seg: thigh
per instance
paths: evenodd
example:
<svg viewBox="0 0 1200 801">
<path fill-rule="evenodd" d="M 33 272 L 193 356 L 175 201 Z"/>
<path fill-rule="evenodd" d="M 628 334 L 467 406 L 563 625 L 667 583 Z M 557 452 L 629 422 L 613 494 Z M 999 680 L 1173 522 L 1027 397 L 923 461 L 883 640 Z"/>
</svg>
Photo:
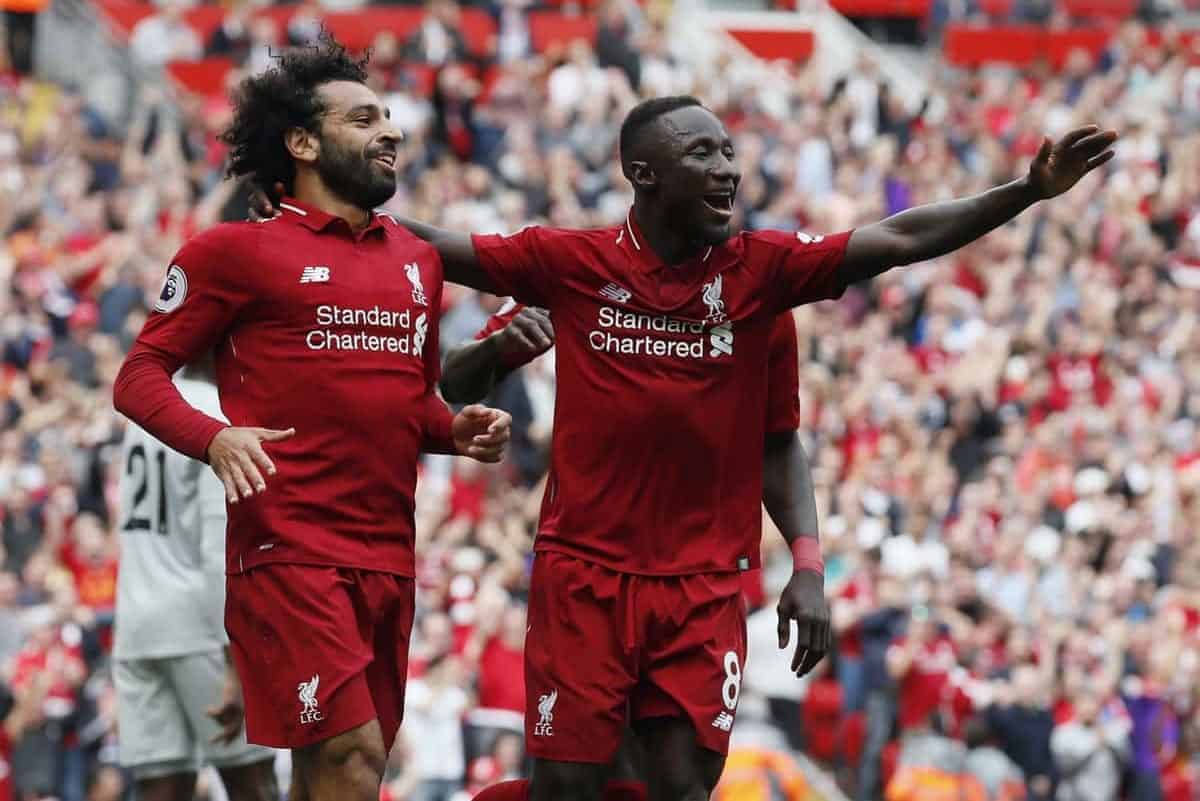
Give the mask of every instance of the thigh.
<svg viewBox="0 0 1200 801">
<path fill-rule="evenodd" d="M 650 801 L 679 801 L 683 799 L 707 799 L 719 780 L 725 764 L 725 754 L 713 750 L 702 743 L 695 728 L 689 720 L 677 718 L 648 718 L 638 723 L 637 730 L 647 753 L 654 765 L 647 778 Z"/>
<path fill-rule="evenodd" d="M 415 607 L 415 583 L 413 579 L 390 574 L 357 571 L 360 583 L 369 601 L 372 624 L 373 659 L 366 671 L 366 678 L 381 731 L 385 749 L 390 751 L 402 721 L 408 668 L 408 659 Z"/>
<path fill-rule="evenodd" d="M 232 743 L 226 744 L 213 742 L 220 732 L 220 727 L 208 713 L 209 709 L 219 704 L 225 681 L 227 669 L 224 654 L 220 651 L 210 651 L 163 660 L 164 670 L 168 675 L 199 750 L 205 761 L 219 768 L 233 767 L 270 759 L 274 754 L 269 748 L 248 744 L 244 730 Z"/>
<path fill-rule="evenodd" d="M 560 554 L 541 552 L 535 558 L 531 583 L 525 658 L 526 700 L 526 740 L 528 752 L 539 759 L 570 763 L 608 763 L 616 753 L 622 736 L 630 693 L 636 682 L 636 656 L 629 638 L 623 636 L 629 593 L 627 577 Z"/>
<path fill-rule="evenodd" d="M 194 771 L 196 767 L 196 744 L 180 699 L 177 695 L 163 666 L 163 660 L 119 660 L 114 663 L 113 675 L 117 698 L 120 763 L 129 768 L 137 779 L 153 778 Z"/>
<path fill-rule="evenodd" d="M 228 577 L 225 618 L 235 665 L 243 687 L 247 738 L 251 743 L 282 748 L 303 748 L 351 731 L 376 718 L 365 672 L 373 657 L 367 611 L 353 579 L 337 568 L 268 564 Z"/>
<path fill-rule="evenodd" d="M 695 576 L 648 580 L 642 592 L 642 608 L 647 620 L 640 634 L 645 644 L 644 670 L 631 707 L 631 719 L 676 718 L 688 721 L 699 745 L 721 755 L 728 753 L 729 739 L 738 706 L 746 648 L 745 614 L 736 573 L 728 576 Z"/>
</svg>

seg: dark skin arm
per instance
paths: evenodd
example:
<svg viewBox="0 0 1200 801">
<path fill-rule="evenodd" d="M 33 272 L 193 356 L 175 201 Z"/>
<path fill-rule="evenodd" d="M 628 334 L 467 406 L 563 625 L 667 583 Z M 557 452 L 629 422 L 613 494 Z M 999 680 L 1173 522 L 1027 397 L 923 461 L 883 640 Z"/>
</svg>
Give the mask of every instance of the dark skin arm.
<svg viewBox="0 0 1200 801">
<path fill-rule="evenodd" d="M 480 268 L 470 235 L 443 229 L 406 217 L 396 217 L 397 221 L 416 236 L 430 243 L 438 252 L 443 264 L 445 280 L 493 294 L 501 294 L 488 277 Z M 255 186 L 249 197 L 251 220 L 270 219 L 278 212 L 276 205 L 284 195 L 286 189 L 282 183 L 276 183 L 269 194 L 260 187 Z"/>
<path fill-rule="evenodd" d="M 481 401 L 512 370 L 505 366 L 515 359 L 523 364 L 552 347 L 554 343 L 554 333 L 548 311 L 533 307 L 525 307 L 505 327 L 481 340 L 464 343 L 452 349 L 445 359 L 440 386 L 444 398 L 450 403 L 472 403 Z"/>
<path fill-rule="evenodd" d="M 796 432 L 768 432 L 765 443 L 763 465 L 763 503 L 768 513 L 790 546 L 797 537 L 804 536 L 816 538 L 818 534 L 818 521 L 814 488 L 807 456 Z M 823 576 L 813 570 L 796 570 L 782 592 L 777 610 L 779 647 L 786 648 L 790 641 L 792 620 L 797 622 L 796 647 L 791 666 L 797 677 L 805 675 L 817 665 L 830 649 L 832 636 L 829 606 L 825 598 Z"/>
<path fill-rule="evenodd" d="M 1114 131 L 1102 131 L 1096 126 L 1087 126 L 1070 132 L 1056 143 L 1046 138 L 1025 177 L 973 196 L 916 207 L 855 230 L 849 242 L 842 268 L 847 284 L 869 279 L 894 267 L 931 259 L 951 252 L 977 239 L 1014 218 L 1036 202 L 1063 194 L 1089 172 L 1110 160 L 1115 153 L 1109 149 L 1118 136 Z"/>
</svg>

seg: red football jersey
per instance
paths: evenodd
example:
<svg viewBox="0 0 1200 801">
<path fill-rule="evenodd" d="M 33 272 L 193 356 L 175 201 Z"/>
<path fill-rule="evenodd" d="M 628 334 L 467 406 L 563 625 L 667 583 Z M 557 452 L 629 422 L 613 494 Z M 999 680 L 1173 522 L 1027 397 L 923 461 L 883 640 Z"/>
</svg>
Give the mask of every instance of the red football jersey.
<svg viewBox="0 0 1200 801">
<path fill-rule="evenodd" d="M 771 330 L 768 355 L 766 430 L 771 433 L 794 431 L 799 428 L 799 353 L 794 319 L 789 312 L 780 315 Z M 474 339 L 481 340 L 505 328 L 526 306 L 510 300 L 476 333 Z M 531 362 L 550 348 L 539 351 L 515 355 L 504 360 L 504 365 L 510 369 L 517 369 Z"/>
<path fill-rule="evenodd" d="M 793 306 L 839 296 L 845 288 L 838 272 L 850 233 L 820 238 L 782 232 L 744 233 L 682 265 L 666 267 L 642 241 L 631 219 L 620 227 L 581 231 L 530 227 L 512 236 L 478 235 L 473 238 L 480 264 L 500 289 L 520 302 L 549 309 L 556 330 L 558 388 L 550 471 L 535 549 L 559 551 L 624 572 L 659 576 L 731 571 L 759 566 L 761 478 L 770 334 L 777 314 Z"/>
<path fill-rule="evenodd" d="M 342 219 L 289 200 L 273 221 L 219 225 L 188 241 L 175 258 L 159 301 L 130 354 L 115 391 L 119 407 L 160 440 L 194 458 L 204 458 L 207 445 L 223 425 L 186 406 L 172 386 L 158 397 L 146 398 L 160 379 L 215 347 L 221 409 L 233 425 L 297 430 L 292 438 L 265 446 L 279 472 L 267 479 L 266 493 L 229 505 L 227 567 L 232 573 L 270 562 L 334 565 L 414 575 L 413 515 L 417 457 L 422 445 L 448 451 L 450 413 L 433 392 L 439 370 L 438 321 L 442 290 L 442 265 L 434 249 L 382 214 L 356 236 Z"/>
</svg>

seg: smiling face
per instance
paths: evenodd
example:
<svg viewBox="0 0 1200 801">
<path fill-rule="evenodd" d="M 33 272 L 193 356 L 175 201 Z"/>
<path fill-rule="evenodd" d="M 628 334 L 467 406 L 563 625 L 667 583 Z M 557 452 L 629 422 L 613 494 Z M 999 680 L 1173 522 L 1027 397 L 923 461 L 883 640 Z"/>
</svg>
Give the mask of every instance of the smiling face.
<svg viewBox="0 0 1200 801">
<path fill-rule="evenodd" d="M 322 181 L 337 195 L 363 209 L 370 210 L 386 202 L 396 193 L 397 150 L 403 134 L 390 122 L 390 113 L 375 93 L 363 84 L 349 81 L 336 81 L 322 85 L 318 90 L 326 109 L 321 117 L 317 137 L 319 147 L 314 166 Z"/>
<path fill-rule="evenodd" d="M 655 180 L 650 190 L 655 194 L 655 201 L 662 206 L 671 225 L 683 239 L 707 245 L 719 244 L 730 238 L 734 199 L 742 176 L 735 166 L 733 144 L 723 124 L 713 113 L 699 106 L 689 106 L 664 114 L 654 122 L 655 130 L 647 133 L 651 145 L 645 149 L 647 168 Z"/>
</svg>

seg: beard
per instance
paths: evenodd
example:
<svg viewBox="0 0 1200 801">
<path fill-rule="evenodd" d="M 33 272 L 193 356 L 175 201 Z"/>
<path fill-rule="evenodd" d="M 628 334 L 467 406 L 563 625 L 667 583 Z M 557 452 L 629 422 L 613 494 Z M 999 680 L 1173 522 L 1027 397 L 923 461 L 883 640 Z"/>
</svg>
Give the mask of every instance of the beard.
<svg viewBox="0 0 1200 801">
<path fill-rule="evenodd" d="M 390 175 L 376 168 L 372 161 L 322 135 L 320 142 L 321 155 L 316 164 L 317 173 L 328 188 L 345 200 L 362 209 L 369 211 L 389 201 L 396 192 L 396 178 L 394 173 Z"/>
</svg>

